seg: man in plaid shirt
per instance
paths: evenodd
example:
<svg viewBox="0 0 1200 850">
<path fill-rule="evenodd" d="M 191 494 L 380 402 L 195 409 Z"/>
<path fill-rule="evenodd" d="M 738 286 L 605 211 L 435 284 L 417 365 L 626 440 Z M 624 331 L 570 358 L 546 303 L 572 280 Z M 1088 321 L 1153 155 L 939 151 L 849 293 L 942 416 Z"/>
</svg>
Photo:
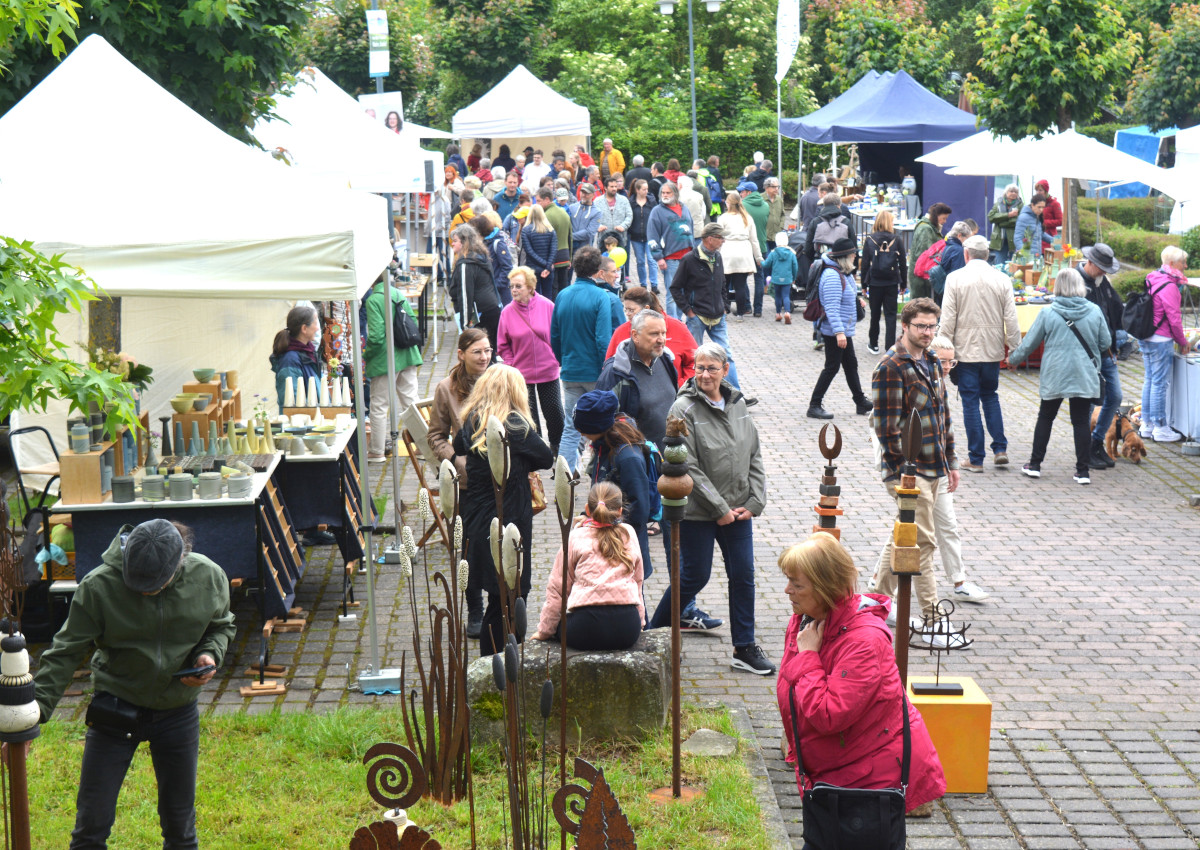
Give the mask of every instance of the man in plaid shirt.
<svg viewBox="0 0 1200 850">
<path fill-rule="evenodd" d="M 928 349 L 937 331 L 940 309 L 931 298 L 917 298 L 906 303 L 901 315 L 902 335 L 880 362 L 872 376 L 873 428 L 882 449 L 882 478 L 891 496 L 899 482 L 903 461 L 901 430 L 915 409 L 921 422 L 922 442 L 915 464 L 917 486 L 920 492 L 915 513 L 920 553 L 921 574 L 913 578 L 921 614 L 931 614 L 938 600 L 933 560 L 935 548 L 934 507 L 939 492 L 953 493 L 959 485 L 958 465 L 941 361 Z M 892 541 L 890 534 L 876 567 L 873 582 L 874 592 L 895 597 L 897 579 L 890 569 Z"/>
</svg>

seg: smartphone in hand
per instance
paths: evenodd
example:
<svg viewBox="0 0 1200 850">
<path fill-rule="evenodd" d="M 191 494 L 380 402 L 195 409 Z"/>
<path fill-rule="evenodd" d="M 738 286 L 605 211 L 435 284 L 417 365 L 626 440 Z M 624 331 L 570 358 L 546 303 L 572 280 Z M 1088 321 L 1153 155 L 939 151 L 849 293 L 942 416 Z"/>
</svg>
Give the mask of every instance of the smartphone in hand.
<svg viewBox="0 0 1200 850">
<path fill-rule="evenodd" d="M 190 668 L 180 670 L 172 674 L 172 678 L 178 679 L 201 676 L 205 675 L 210 672 L 215 671 L 215 665 L 205 665 L 203 666 Z"/>
</svg>

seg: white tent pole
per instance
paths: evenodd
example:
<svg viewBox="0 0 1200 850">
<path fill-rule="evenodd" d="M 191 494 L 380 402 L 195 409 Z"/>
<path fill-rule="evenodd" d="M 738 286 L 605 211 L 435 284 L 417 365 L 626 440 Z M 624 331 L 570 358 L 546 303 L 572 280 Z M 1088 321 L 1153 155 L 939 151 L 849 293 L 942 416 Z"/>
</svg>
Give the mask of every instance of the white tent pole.
<svg viewBox="0 0 1200 850">
<path fill-rule="evenodd" d="M 374 581 L 375 567 L 373 555 L 374 506 L 368 471 L 366 431 L 366 412 L 363 401 L 364 363 L 362 348 L 362 331 L 359 318 L 361 297 L 355 297 L 351 317 L 353 345 L 353 360 L 356 379 L 358 383 L 354 393 L 357 422 L 357 435 L 359 450 L 359 460 L 358 469 L 365 549 L 361 565 L 367 573 L 368 607 L 367 615 L 369 624 L 371 659 L 370 674 L 377 674 L 380 670 L 378 631 L 375 614 L 375 592 Z"/>
<path fill-rule="evenodd" d="M 779 172 L 782 173 L 783 165 L 782 140 L 782 135 L 779 128 L 782 116 L 781 107 L 781 84 L 777 80 L 777 160 Z"/>
<path fill-rule="evenodd" d="M 396 387 L 396 374 L 394 328 L 393 324 L 395 311 L 403 308 L 393 302 L 391 295 L 392 281 L 389 273 L 387 277 L 385 311 L 387 368 L 388 424 L 389 439 L 392 445 L 392 455 L 389 463 L 392 487 L 392 509 L 395 519 L 395 548 L 399 547 L 401 520 L 401 504 L 399 490 L 398 409 L 398 399 Z M 405 252 L 404 269 L 407 280 L 411 282 L 411 262 L 412 250 L 411 227 L 411 195 L 406 193 L 402 197 L 404 202 L 405 216 Z"/>
<path fill-rule="evenodd" d="M 428 317 L 433 329 L 433 362 L 438 363 L 438 320 L 437 313 L 440 308 L 440 294 L 438 286 L 440 267 L 440 257 L 437 250 L 436 237 L 433 233 L 432 219 L 427 209 L 426 220 L 426 228 L 428 235 L 428 243 L 430 250 L 430 255 L 433 260 L 430 277 L 426 284 L 426 290 L 432 285 L 432 292 L 427 292 L 426 300 L 429 305 L 432 316 Z M 432 194 L 429 201 L 432 208 Z"/>
</svg>

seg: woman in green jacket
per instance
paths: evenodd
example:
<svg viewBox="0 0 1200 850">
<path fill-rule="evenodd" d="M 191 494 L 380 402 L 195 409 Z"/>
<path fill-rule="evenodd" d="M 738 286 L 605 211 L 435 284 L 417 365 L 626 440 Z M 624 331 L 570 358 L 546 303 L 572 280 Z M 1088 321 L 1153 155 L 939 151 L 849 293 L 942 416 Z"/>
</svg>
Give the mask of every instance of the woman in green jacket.
<svg viewBox="0 0 1200 850">
<path fill-rule="evenodd" d="M 990 248 L 994 253 L 993 263 L 999 265 L 1008 261 L 1013 254 L 1016 220 L 1024 204 L 1020 196 L 1019 187 L 1015 184 L 1009 184 L 1006 188 L 1004 194 L 988 213 L 987 218 L 992 225 Z"/>
<path fill-rule="evenodd" d="M 386 273 L 374 286 L 366 301 L 367 328 L 364 373 L 370 382 L 370 402 L 369 419 L 371 431 L 368 448 L 368 462 L 383 462 L 385 458 L 385 440 L 388 430 L 387 416 L 389 397 L 387 382 L 387 328 L 385 322 L 392 321 L 392 310 L 385 311 L 384 288 L 388 289 L 394 309 L 404 311 L 415 320 L 415 314 L 406 297 L 397 288 L 388 285 Z M 417 401 L 417 370 L 423 362 L 420 345 L 405 348 L 395 347 L 394 353 L 396 379 L 397 415 Z"/>
<path fill-rule="evenodd" d="M 942 238 L 943 228 L 953 210 L 947 205 L 939 202 L 931 205 L 924 216 L 916 224 L 907 256 L 908 266 L 908 282 L 910 299 L 921 297 L 932 297 L 930 282 L 927 278 L 920 278 L 915 273 L 915 265 L 917 260 L 929 247 Z"/>
</svg>

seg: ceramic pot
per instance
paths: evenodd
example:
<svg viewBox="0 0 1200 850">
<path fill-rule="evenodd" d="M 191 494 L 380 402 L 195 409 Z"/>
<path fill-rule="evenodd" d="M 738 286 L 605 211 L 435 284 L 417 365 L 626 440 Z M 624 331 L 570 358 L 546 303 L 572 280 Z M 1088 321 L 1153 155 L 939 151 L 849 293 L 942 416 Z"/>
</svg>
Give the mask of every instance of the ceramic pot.
<svg viewBox="0 0 1200 850">
<path fill-rule="evenodd" d="M 133 476 L 115 476 L 112 480 L 112 501 L 115 503 L 126 503 L 134 501 L 135 495 L 135 484 Z"/>
<path fill-rule="evenodd" d="M 190 473 L 177 473 L 169 476 L 169 493 L 171 501 L 187 501 L 192 499 L 193 487 L 193 481 Z"/>
<path fill-rule="evenodd" d="M 226 387 L 231 390 L 235 390 L 239 388 L 238 379 L 238 370 L 229 370 L 225 373 L 226 377 Z"/>
<path fill-rule="evenodd" d="M 72 452 L 76 454 L 86 454 L 90 449 L 90 428 L 81 420 L 79 420 L 72 426 L 70 447 Z"/>
<path fill-rule="evenodd" d="M 205 472 L 200 474 L 196 494 L 198 499 L 219 499 L 221 495 L 221 485 L 223 478 L 219 472 Z"/>
<path fill-rule="evenodd" d="M 164 476 L 157 474 L 147 474 L 142 481 L 142 496 L 143 500 L 151 502 L 163 501 L 165 494 L 165 489 Z"/>
<path fill-rule="evenodd" d="M 229 498 L 246 498 L 250 496 L 253 488 L 253 479 L 242 472 L 228 476 L 228 494 Z"/>
</svg>

